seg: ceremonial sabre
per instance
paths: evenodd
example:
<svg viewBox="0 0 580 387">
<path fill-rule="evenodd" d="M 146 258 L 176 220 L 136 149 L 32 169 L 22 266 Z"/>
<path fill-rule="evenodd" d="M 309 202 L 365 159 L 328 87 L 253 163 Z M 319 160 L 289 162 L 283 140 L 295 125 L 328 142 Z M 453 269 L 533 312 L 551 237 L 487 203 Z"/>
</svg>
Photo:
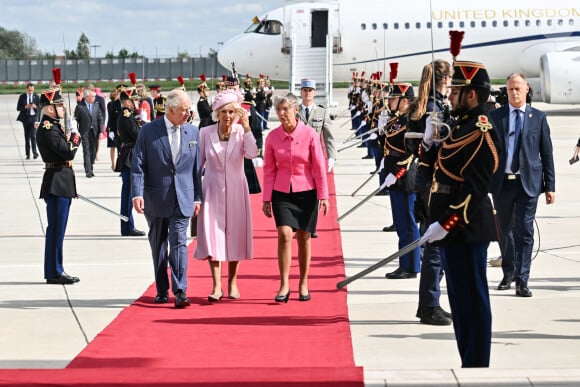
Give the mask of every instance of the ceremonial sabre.
<svg viewBox="0 0 580 387">
<path fill-rule="evenodd" d="M 372 173 L 370 177 L 365 180 L 356 190 L 351 193 L 351 196 L 354 197 L 357 192 L 361 189 L 378 174 L 380 170 L 378 169 Z"/>
<path fill-rule="evenodd" d="M 77 197 L 82 200 L 95 206 L 120 218 L 124 221 L 126 222 L 130 221 L 128 217 L 120 214 L 104 206 L 93 201 L 82 195 L 77 193 Z"/>
<path fill-rule="evenodd" d="M 373 197 L 379 192 L 387 187 L 386 183 L 385 181 L 382 185 L 366 197 L 345 213 L 337 218 L 337 222 L 339 222 L 351 213 L 357 209 Z"/>
<path fill-rule="evenodd" d="M 337 288 L 340 289 L 352 282 L 372 272 L 388 263 L 420 246 L 426 242 L 423 238 L 419 238 L 386 258 L 365 269 L 362 271 L 337 283 Z"/>
</svg>

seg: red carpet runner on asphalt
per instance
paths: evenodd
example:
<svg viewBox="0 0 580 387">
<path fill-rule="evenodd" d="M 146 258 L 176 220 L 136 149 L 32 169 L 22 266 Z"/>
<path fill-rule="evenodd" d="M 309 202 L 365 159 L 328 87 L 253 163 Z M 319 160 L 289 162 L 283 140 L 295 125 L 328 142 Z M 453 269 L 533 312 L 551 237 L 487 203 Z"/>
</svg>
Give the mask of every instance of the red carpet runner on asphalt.
<svg viewBox="0 0 580 387">
<path fill-rule="evenodd" d="M 274 302 L 279 283 L 276 253 L 277 245 L 274 221 L 261 213 L 261 194 L 252 195 L 254 230 L 254 260 L 241 263 L 238 283 L 242 297 L 236 301 L 225 298 L 219 303 L 210 304 L 206 299 L 212 288 L 208 264 L 204 261 L 190 260 L 188 295 L 193 305 L 183 310 L 174 309 L 173 304 L 157 305 L 153 303 L 155 288 L 153 284 L 140 298 L 127 308 L 109 325 L 63 370 L 51 370 L 61 376 L 58 380 L 94 385 L 180 385 L 245 386 L 256 385 L 363 386 L 363 370 L 354 364 L 345 291 L 336 289 L 336 283 L 344 277 L 344 269 L 333 177 L 329 174 L 329 188 L 331 195 L 331 211 L 327 217 L 319 216 L 318 239 L 312 239 L 312 260 L 309 283 L 312 301 L 298 302 L 298 277 L 297 246 L 294 242 L 291 275 L 291 296 L 287 305 Z M 38 372 L 38 382 L 52 380 L 41 376 L 46 370 L 29 370 L 19 376 L 24 378 Z M 227 292 L 227 269 L 222 283 Z M 191 258 L 195 242 L 189 248 Z"/>
</svg>

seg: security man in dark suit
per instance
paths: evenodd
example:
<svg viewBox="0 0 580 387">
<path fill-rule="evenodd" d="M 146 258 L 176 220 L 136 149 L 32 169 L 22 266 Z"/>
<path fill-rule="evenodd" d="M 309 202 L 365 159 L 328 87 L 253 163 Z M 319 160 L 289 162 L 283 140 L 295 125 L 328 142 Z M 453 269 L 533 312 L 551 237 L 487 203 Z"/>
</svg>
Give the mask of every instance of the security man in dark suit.
<svg viewBox="0 0 580 387">
<path fill-rule="evenodd" d="M 498 213 L 502 259 L 503 278 L 498 286 L 498 290 L 510 289 L 513 279 L 516 283 L 516 295 L 522 297 L 531 297 L 532 293 L 528 287 L 534 238 L 534 221 L 539 195 L 544 191 L 547 205 L 555 203 L 555 174 L 552 143 L 550 136 L 550 130 L 545 113 L 525 104 L 529 87 L 523 74 L 516 73 L 508 76 L 506 86 L 509 104 L 490 112 L 490 117 L 496 126 L 505 151 L 500 159 L 499 171 L 494 177 L 492 193 Z"/>
<path fill-rule="evenodd" d="M 421 161 L 435 165 L 429 208 L 430 225 L 422 237 L 427 241 L 441 247 L 440 251 L 446 279 L 454 330 L 463 367 L 488 367 L 491 347 L 491 309 L 486 275 L 487 249 L 490 241 L 497 240 L 492 204 L 489 195 L 493 174 L 498 170 L 501 145 L 497 131 L 485 113 L 485 104 L 490 94 L 490 80 L 484 64 L 456 60 L 453 65 L 454 69 L 449 100 L 452 107 L 451 114 L 457 117 L 457 122 L 451 126 L 449 136 L 437 147 L 433 146 L 436 132 L 441 128 L 434 116 L 428 120 L 420 151 Z"/>
<path fill-rule="evenodd" d="M 27 83 L 27 92 L 20 95 L 17 104 L 17 111 L 19 111 L 17 119 L 19 121 L 23 124 L 25 139 L 25 147 L 26 159 L 30 159 L 31 150 L 35 160 L 38 156 L 36 138 L 36 125 L 39 105 L 40 105 L 38 94 L 34 93 L 34 85 L 31 83 Z"/>
<path fill-rule="evenodd" d="M 83 90 L 83 99 L 77 105 L 75 109 L 74 116 L 78 124 L 78 128 L 82 138 L 84 166 L 86 177 L 91 178 L 95 176 L 93 172 L 93 166 L 95 162 L 99 138 L 104 121 L 99 105 L 95 103 L 96 97 L 95 91 L 87 88 Z"/>
<path fill-rule="evenodd" d="M 70 276 L 64 271 L 63 262 L 63 243 L 72 199 L 77 196 L 74 172 L 72 168 L 72 161 L 76 154 L 81 140 L 78 132 L 67 134 L 59 121 L 65 117 L 65 110 L 59 89 L 47 89 L 40 96 L 40 102 L 42 118 L 37 133 L 37 142 L 39 151 L 45 166 L 40 195 L 47 205 L 47 224 L 45 242 L 44 267 L 44 276 L 48 284 L 73 284 L 79 281 L 78 277 Z"/>
<path fill-rule="evenodd" d="M 117 130 L 119 142 L 119 154 L 117 160 L 115 171 L 120 173 L 122 179 L 121 200 L 121 206 L 120 213 L 130 219 L 126 222 L 121 219 L 121 235 L 126 236 L 144 236 L 146 233 L 135 228 L 132 211 L 131 180 L 131 165 L 133 153 L 138 134 L 141 127 L 144 123 L 139 116 L 138 107 L 140 96 L 138 95 L 136 87 L 125 87 L 120 93 L 119 99 L 122 105 L 122 109 L 117 122 Z"/>
</svg>

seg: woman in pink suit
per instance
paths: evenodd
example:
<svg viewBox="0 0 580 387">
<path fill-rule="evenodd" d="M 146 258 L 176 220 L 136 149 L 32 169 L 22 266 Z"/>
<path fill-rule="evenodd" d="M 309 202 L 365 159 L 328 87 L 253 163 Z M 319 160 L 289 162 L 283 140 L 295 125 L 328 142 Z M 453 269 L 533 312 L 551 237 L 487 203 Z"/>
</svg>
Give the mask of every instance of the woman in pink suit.
<svg viewBox="0 0 580 387">
<path fill-rule="evenodd" d="M 202 128 L 200 134 L 201 164 L 205 169 L 202 187 L 204 200 L 203 200 L 197 222 L 198 239 L 194 257 L 198 259 L 208 259 L 213 282 L 213 291 L 208 297 L 209 302 L 219 302 L 223 296 L 221 281 L 221 262 L 228 262 L 228 298 L 237 299 L 240 295 L 237 285 L 237 277 L 240 261 L 251 259 L 253 254 L 252 239 L 252 224 L 250 200 L 247 182 L 244 172 L 244 158 L 255 158 L 258 154 L 258 149 L 250 128 L 248 114 L 241 106 L 242 96 L 237 90 L 224 90 L 214 97 L 212 119 L 218 123 Z"/>
<path fill-rule="evenodd" d="M 326 174 L 326 163 L 319 137 L 314 129 L 297 120 L 299 106 L 297 97 L 292 94 L 284 96 L 275 96 L 274 106 L 281 125 L 268 134 L 265 145 L 263 205 L 263 212 L 268 217 L 274 217 L 278 233 L 278 261 L 281 282 L 275 302 L 288 302 L 290 294 L 289 277 L 291 258 L 292 231 L 296 231 L 300 276 L 298 301 L 309 301 L 311 298 L 308 287 L 308 275 L 311 258 L 311 233 L 315 231 L 319 208 L 326 215 L 329 207 Z"/>
</svg>

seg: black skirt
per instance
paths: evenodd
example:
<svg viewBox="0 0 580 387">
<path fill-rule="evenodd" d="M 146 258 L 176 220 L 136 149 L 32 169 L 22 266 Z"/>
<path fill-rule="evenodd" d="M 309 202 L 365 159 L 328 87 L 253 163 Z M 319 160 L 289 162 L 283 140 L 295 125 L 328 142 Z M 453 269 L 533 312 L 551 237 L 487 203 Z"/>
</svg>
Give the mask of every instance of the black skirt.
<svg viewBox="0 0 580 387">
<path fill-rule="evenodd" d="M 300 230 L 312 233 L 316 231 L 317 220 L 318 216 L 318 203 L 316 190 L 312 190 L 300 192 L 295 192 L 285 193 L 273 190 L 272 197 L 272 209 L 275 220 L 276 227 L 283 226 L 287 226 L 292 227 L 293 231 Z"/>
</svg>

